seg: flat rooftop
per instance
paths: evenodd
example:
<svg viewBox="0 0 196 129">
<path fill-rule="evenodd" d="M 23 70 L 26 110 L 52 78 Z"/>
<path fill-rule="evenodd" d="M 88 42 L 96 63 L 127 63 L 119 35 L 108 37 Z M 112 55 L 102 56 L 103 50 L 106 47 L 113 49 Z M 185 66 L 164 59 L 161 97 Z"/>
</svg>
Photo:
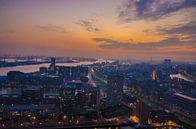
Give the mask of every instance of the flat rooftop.
<svg viewBox="0 0 196 129">
<path fill-rule="evenodd" d="M 196 101 L 196 98 L 195 98 L 185 95 L 178 93 L 174 93 L 175 96 L 178 96 L 185 99 L 192 101 Z"/>
<path fill-rule="evenodd" d="M 8 111 L 23 110 L 34 110 L 49 109 L 54 109 L 55 105 L 53 104 L 42 104 L 38 105 L 12 105 L 14 106 L 10 105 L 6 105 L 0 106 L 0 110 Z"/>
</svg>

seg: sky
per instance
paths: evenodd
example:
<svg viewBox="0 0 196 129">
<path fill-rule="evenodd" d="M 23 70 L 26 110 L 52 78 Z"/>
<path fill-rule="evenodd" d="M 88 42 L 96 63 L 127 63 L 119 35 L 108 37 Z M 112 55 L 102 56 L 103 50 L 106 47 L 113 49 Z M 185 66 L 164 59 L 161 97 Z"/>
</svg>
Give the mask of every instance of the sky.
<svg viewBox="0 0 196 129">
<path fill-rule="evenodd" d="M 127 59 L 150 60 L 151 58 L 154 60 L 162 60 L 165 58 L 170 58 L 176 61 L 189 61 L 196 62 L 196 0 L 0 0 L 0 55 L 27 55 L 60 56 L 85 57 L 108 58 Z"/>
</svg>

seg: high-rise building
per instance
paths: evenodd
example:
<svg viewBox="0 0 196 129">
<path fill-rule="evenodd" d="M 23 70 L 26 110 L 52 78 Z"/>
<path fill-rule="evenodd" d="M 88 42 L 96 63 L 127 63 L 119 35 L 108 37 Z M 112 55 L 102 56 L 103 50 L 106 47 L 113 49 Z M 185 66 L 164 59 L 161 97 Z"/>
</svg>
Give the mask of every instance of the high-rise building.
<svg viewBox="0 0 196 129">
<path fill-rule="evenodd" d="M 154 81 L 157 80 L 157 76 L 156 71 L 154 68 L 151 75 L 151 79 Z"/>
<path fill-rule="evenodd" d="M 113 74 L 115 75 L 110 74 L 110 76 L 109 74 L 107 78 L 108 88 L 107 93 L 107 97 L 109 101 L 109 102 L 113 103 L 114 102 L 120 102 L 122 99 L 123 89 L 124 81 L 124 77 L 120 75 L 117 75 Z"/>
<path fill-rule="evenodd" d="M 51 58 L 51 64 L 54 65 L 55 65 L 56 61 L 56 59 L 55 58 Z"/>
<path fill-rule="evenodd" d="M 50 70 L 54 72 L 56 71 L 56 59 L 55 58 L 51 58 L 51 63 L 49 67 L 49 71 Z"/>
</svg>

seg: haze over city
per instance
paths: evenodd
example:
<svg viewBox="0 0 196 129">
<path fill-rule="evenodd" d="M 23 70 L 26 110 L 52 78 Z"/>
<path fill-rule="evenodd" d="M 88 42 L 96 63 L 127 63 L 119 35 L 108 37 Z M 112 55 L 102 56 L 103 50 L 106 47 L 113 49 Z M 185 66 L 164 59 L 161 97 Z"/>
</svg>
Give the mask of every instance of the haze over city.
<svg viewBox="0 0 196 129">
<path fill-rule="evenodd" d="M 65 56 L 106 58 L 129 59 L 149 60 L 151 57 L 155 60 L 161 60 L 165 58 L 169 58 L 178 61 L 188 61 L 195 62 L 196 48 L 196 21 L 195 17 L 196 9 L 196 0 L 57 0 L 27 0 L 0 0 L 0 54 L 3 55 L 7 54 L 16 55 L 28 55 Z"/>
<path fill-rule="evenodd" d="M 0 129 L 73 129 L 77 128 L 84 129 L 88 128 L 91 129 L 196 129 L 196 36 L 196 0 L 0 0 Z"/>
</svg>

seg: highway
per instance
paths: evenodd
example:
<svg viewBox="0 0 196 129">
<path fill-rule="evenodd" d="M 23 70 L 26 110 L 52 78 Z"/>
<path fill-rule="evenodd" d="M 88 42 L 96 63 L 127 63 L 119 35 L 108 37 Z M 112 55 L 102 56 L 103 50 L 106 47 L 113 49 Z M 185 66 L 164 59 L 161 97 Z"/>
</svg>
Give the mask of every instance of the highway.
<svg viewBox="0 0 196 129">
<path fill-rule="evenodd" d="M 89 71 L 91 75 L 91 77 L 93 77 L 100 81 L 101 82 L 105 83 L 106 84 L 107 84 L 107 80 L 105 80 L 102 78 L 98 76 L 97 75 L 94 70 L 92 66 Z"/>
</svg>

